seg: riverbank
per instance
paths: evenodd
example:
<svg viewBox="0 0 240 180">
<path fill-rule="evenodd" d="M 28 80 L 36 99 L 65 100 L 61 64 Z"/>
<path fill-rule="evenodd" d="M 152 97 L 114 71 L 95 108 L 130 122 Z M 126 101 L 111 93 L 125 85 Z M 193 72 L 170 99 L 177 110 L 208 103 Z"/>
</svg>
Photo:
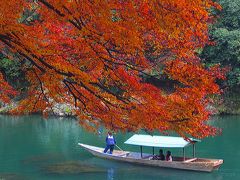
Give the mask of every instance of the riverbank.
<svg viewBox="0 0 240 180">
<path fill-rule="evenodd" d="M 240 115 L 240 94 L 236 92 L 227 92 L 223 94 L 215 97 L 213 98 L 214 100 L 214 107 L 216 110 L 216 114 L 229 115 Z"/>
<path fill-rule="evenodd" d="M 74 109 L 75 108 L 67 104 L 55 104 L 53 108 L 52 109 L 48 111 L 48 115 L 59 116 L 66 117 L 70 117 L 68 116 L 72 117 L 75 116 Z M 7 115 L 7 114 L 11 114 L 10 111 L 17 107 L 18 102 L 13 102 L 9 104 L 6 104 L 0 108 L 0 114 Z M 37 114 L 43 114 L 40 112 L 38 113 L 34 113 Z"/>
<path fill-rule="evenodd" d="M 231 92 L 225 92 L 227 93 L 221 95 L 215 96 L 213 98 L 214 103 L 210 106 L 208 108 L 212 111 L 214 115 L 240 115 L 240 94 Z M 60 116 L 66 117 L 67 116 L 74 116 L 74 107 L 71 106 L 67 104 L 56 104 L 49 113 L 49 115 Z M 14 103 L 3 105 L 0 109 L 0 114 L 10 114 L 9 112 L 17 106 L 17 102 L 12 102 Z"/>
</svg>

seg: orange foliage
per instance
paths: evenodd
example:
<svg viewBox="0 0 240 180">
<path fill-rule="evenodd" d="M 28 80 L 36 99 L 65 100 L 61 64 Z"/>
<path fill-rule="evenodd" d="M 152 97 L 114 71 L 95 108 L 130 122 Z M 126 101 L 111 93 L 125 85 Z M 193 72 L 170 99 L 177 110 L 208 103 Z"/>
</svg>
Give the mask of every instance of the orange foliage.
<svg viewBox="0 0 240 180">
<path fill-rule="evenodd" d="M 2 74 L 0 72 L 0 83 L 1 81 L 0 86 L 0 101 L 4 102 L 5 103 L 9 103 L 11 99 L 11 95 L 12 97 L 17 95 L 17 93 L 5 80 Z"/>
<path fill-rule="evenodd" d="M 164 132 L 173 130 L 183 136 L 194 136 L 200 138 L 216 134 L 216 129 L 205 124 L 210 112 L 205 108 L 209 102 L 209 95 L 220 92 L 215 82 L 216 78 L 224 78 L 218 68 L 206 69 L 201 64 L 195 54 L 196 50 L 203 47 L 208 41 L 208 21 L 211 17 L 209 10 L 214 6 L 219 9 L 218 5 L 209 0 L 170 0 L 154 0 L 150 1 L 128 0 L 124 1 L 114 0 L 109 1 L 103 0 L 38 0 L 38 4 L 23 0 L 16 1 L 10 0 L 1 3 L 0 12 L 0 41 L 3 47 L 7 46 L 12 51 L 19 54 L 24 59 L 30 62 L 32 66 L 28 68 L 27 77 L 31 85 L 28 98 L 21 102 L 18 111 L 23 112 L 45 111 L 50 108 L 56 103 L 66 103 L 75 107 L 74 111 L 79 118 L 79 123 L 88 128 L 92 128 L 101 125 L 113 130 L 132 131 L 143 129 L 150 131 L 158 130 Z M 177 82 L 173 93 L 166 92 L 148 83 L 144 83 L 140 75 L 151 73 L 153 71 L 166 75 Z M 40 19 L 28 25 L 19 22 L 22 12 L 26 8 L 31 9 L 40 14 Z M 156 57 L 154 61 L 145 57 L 147 50 L 152 56 Z"/>
</svg>

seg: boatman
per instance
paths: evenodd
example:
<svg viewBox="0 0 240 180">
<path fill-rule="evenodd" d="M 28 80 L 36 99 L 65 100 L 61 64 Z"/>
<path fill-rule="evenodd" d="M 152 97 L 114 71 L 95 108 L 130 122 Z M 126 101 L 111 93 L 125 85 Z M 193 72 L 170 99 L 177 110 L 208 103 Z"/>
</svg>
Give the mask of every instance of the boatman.
<svg viewBox="0 0 240 180">
<path fill-rule="evenodd" d="M 104 149 L 104 153 L 106 153 L 110 148 L 110 154 L 112 154 L 114 147 L 114 146 L 116 143 L 115 139 L 110 131 L 109 133 L 108 131 L 108 134 L 106 138 L 106 148 Z"/>
</svg>

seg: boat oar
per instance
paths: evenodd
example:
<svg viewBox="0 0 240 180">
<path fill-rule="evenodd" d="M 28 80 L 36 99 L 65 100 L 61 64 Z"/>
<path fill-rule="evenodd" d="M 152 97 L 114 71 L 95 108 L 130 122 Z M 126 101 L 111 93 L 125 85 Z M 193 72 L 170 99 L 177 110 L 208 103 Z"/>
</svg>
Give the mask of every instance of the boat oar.
<svg viewBox="0 0 240 180">
<path fill-rule="evenodd" d="M 119 150 L 123 151 L 116 143 L 115 145 Z"/>
</svg>

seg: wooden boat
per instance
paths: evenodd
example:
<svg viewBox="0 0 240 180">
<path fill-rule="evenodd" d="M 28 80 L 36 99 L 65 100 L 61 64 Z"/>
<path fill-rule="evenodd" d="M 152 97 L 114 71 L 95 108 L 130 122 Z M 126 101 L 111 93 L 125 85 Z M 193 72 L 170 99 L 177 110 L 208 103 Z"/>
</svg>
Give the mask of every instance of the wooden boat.
<svg viewBox="0 0 240 180">
<path fill-rule="evenodd" d="M 194 157 L 192 158 L 182 157 L 177 157 L 173 156 L 173 160 L 172 162 L 159 160 L 154 160 L 152 159 L 153 155 L 151 154 L 142 153 L 142 145 L 141 148 L 141 152 L 133 152 L 125 151 L 115 150 L 114 149 L 113 154 L 103 153 L 104 148 L 102 148 L 85 144 L 79 143 L 77 144 L 84 148 L 95 156 L 102 158 L 113 160 L 114 160 L 136 164 L 156 167 L 169 168 L 179 169 L 186 170 L 201 171 L 210 172 L 214 170 L 214 169 L 218 169 L 223 162 L 223 160 L 221 159 L 214 159 L 198 158 Z M 127 142 L 124 142 L 129 144 L 131 137 Z M 156 145 L 151 147 L 159 147 L 155 144 Z M 169 144 L 164 146 L 164 147 L 169 146 Z M 134 144 L 135 146 L 136 144 L 136 140 Z M 147 135 L 142 135 L 145 136 L 149 136 Z M 160 137 L 164 137 L 166 136 L 162 136 Z M 161 143 L 161 147 L 163 147 L 162 145 Z M 185 141 L 188 143 L 190 142 Z M 176 147 L 177 145 L 173 146 Z"/>
</svg>

